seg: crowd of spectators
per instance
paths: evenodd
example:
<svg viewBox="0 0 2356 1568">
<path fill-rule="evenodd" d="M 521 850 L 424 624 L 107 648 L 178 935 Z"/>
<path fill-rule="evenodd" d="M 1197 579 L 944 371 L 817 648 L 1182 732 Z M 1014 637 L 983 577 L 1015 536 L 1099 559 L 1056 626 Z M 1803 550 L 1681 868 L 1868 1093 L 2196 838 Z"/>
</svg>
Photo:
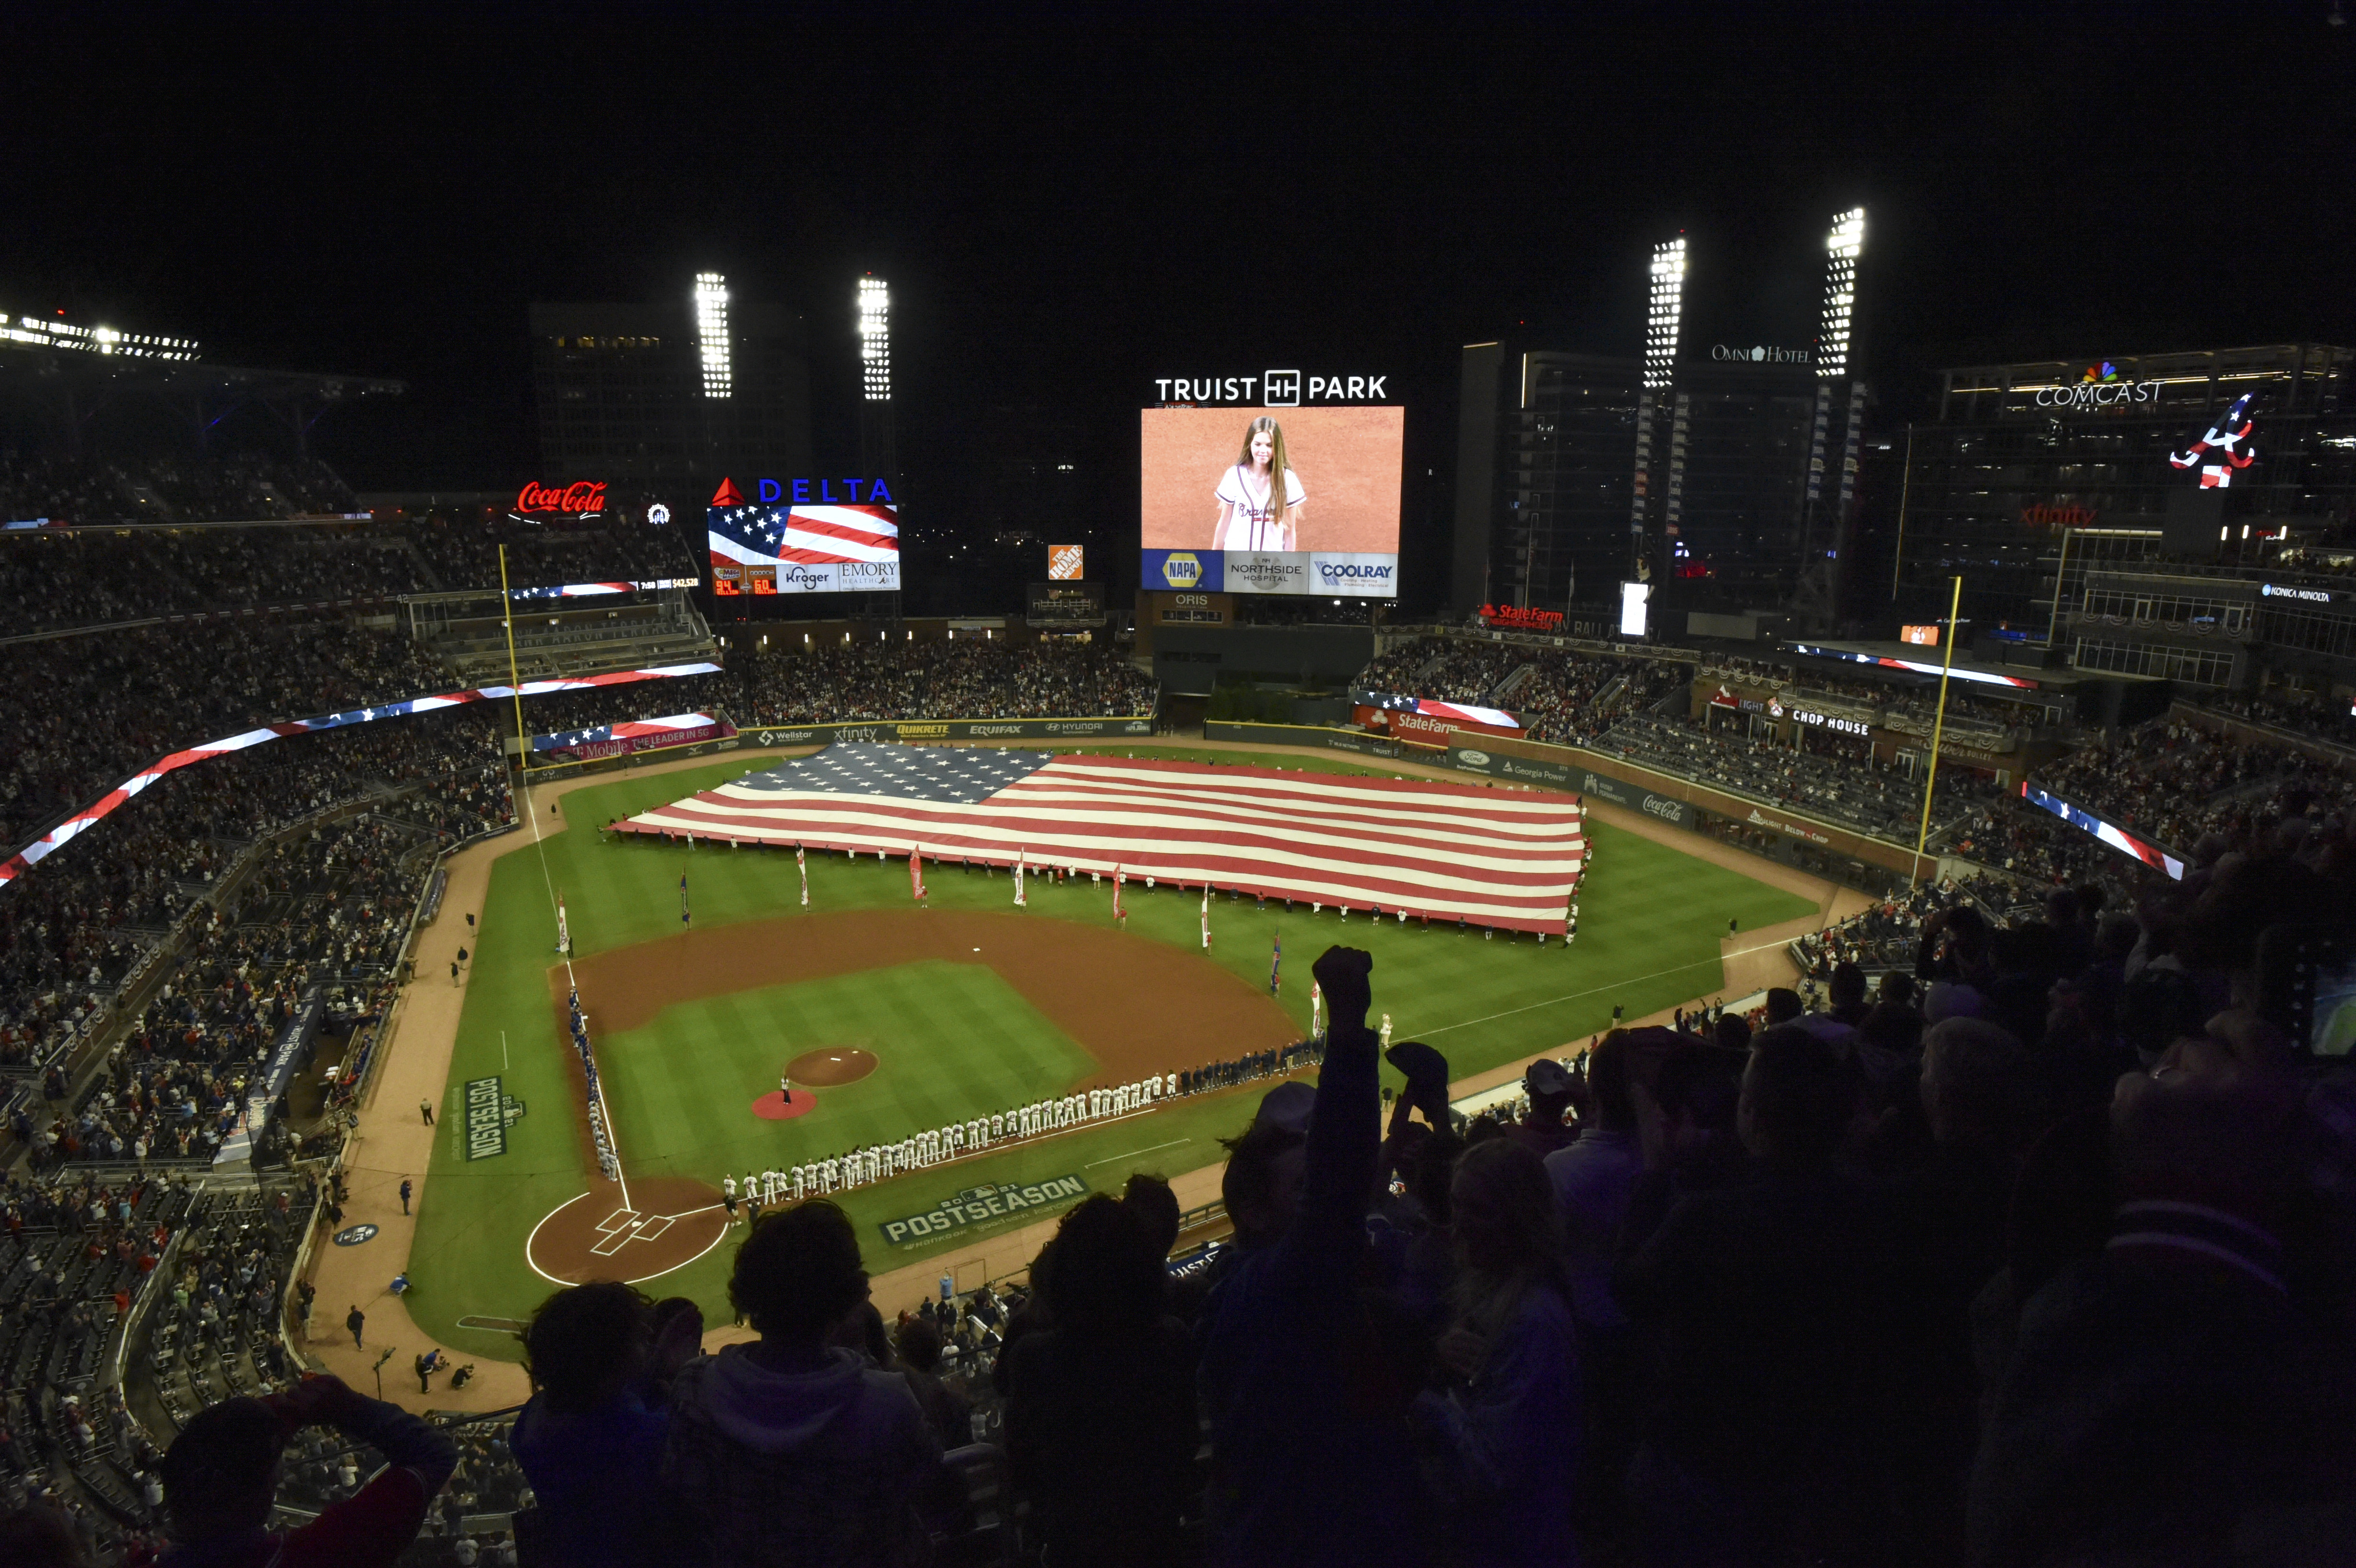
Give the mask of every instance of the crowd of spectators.
<svg viewBox="0 0 2356 1568">
<path fill-rule="evenodd" d="M 244 455 L 212 459 L 179 458 L 87 460 L 21 456 L 0 459 L 0 522 L 46 520 L 58 525 L 98 526 L 270 518 L 349 513 L 356 507 L 349 488 L 324 464 Z"/>
<path fill-rule="evenodd" d="M 1597 749 L 1747 795 L 1829 818 L 1878 836 L 1912 837 L 1921 808 L 1921 787 L 1891 764 L 1876 762 L 1865 742 L 1804 730 L 1796 745 L 1752 739 L 1703 720 L 1681 720 L 1639 712 L 1623 715 L 1595 744 Z M 1938 774 L 1933 827 L 1954 824 L 1976 800 L 1996 798 L 1996 786 L 1962 768 L 1946 768 Z"/>
<path fill-rule="evenodd" d="M 314 716 L 450 688 L 448 674 L 398 632 L 369 630 L 348 623 L 239 620 L 202 624 L 160 625 L 17 645 L 9 651 L 12 678 L 0 692 L 0 722 L 20 740 L 0 764 L 0 839 L 16 845 L 55 817 L 85 805 L 135 771 L 180 748 L 240 733 L 266 722 Z"/>
<path fill-rule="evenodd" d="M 729 707 L 739 727 L 895 720 L 1143 716 L 1154 710 L 1156 684 L 1111 646 L 1064 643 L 1034 644 L 974 638 L 952 641 L 850 643 L 799 651 L 785 648 L 731 650 L 728 678 L 734 683 Z"/>
<path fill-rule="evenodd" d="M 1516 645 L 1439 636 L 1425 636 L 1376 656 L 1363 668 L 1353 683 L 1354 688 L 1456 702 L 1485 703 L 1495 688 L 1522 665 L 1530 661 L 1532 651 Z"/>
<path fill-rule="evenodd" d="M 500 581 L 498 549 L 507 547 L 508 581 L 513 589 L 586 582 L 701 579 L 702 573 L 677 528 L 654 528 L 618 514 L 544 524 L 503 517 L 401 517 L 365 521 L 81 534 L 37 529 L 0 533 L 0 600 L 15 611 L 8 635 L 103 624 L 165 615 L 202 613 L 460 590 L 497 590 Z"/>
<path fill-rule="evenodd" d="M 2276 815 L 2298 817 L 2309 812 L 2346 814 L 2356 807 L 2356 766 L 2327 763 L 2292 747 L 2244 741 L 2180 718 L 2166 716 L 2127 731 L 2116 743 L 2091 746 L 2033 775 L 2039 787 L 2180 851 L 2212 833 L 2234 833 Z"/>
<path fill-rule="evenodd" d="M 1940 909 L 1970 902 L 1984 912 L 2005 911 L 2020 897 L 2016 883 L 1984 872 L 1955 880 L 1927 881 L 1815 932 L 1803 933 L 1789 945 L 1802 974 L 1818 981 L 1828 980 L 1837 967 L 1847 963 L 1868 972 L 1913 966 L 1922 923 Z M 2096 912 L 2108 896 L 2099 886 L 2077 890 Z"/>
<path fill-rule="evenodd" d="M 2278 688 L 2261 693 L 2202 692 L 2189 699 L 2199 708 L 2221 714 L 2249 720 L 2348 747 L 2356 747 L 2356 717 L 2350 698 Z"/>
</svg>

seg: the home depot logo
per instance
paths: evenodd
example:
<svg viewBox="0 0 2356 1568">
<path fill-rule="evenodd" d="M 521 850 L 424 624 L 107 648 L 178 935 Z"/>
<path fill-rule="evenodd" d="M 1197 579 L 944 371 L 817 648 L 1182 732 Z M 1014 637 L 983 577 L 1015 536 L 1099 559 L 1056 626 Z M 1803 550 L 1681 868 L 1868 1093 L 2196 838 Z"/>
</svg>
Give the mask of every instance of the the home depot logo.
<svg viewBox="0 0 2356 1568">
<path fill-rule="evenodd" d="M 1048 576 L 1050 581 L 1078 581 L 1082 579 L 1084 567 L 1084 547 L 1076 544 L 1050 546 Z"/>
</svg>

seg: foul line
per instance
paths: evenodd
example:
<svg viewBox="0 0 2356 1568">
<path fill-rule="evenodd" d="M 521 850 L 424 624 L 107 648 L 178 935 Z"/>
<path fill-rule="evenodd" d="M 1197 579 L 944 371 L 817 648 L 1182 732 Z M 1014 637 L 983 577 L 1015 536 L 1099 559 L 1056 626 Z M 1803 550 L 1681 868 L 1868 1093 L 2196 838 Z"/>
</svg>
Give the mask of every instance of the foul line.
<svg viewBox="0 0 2356 1568">
<path fill-rule="evenodd" d="M 604 1103 L 604 1096 L 600 1093 L 586 1108 L 604 1125 L 607 1144 L 613 1150 L 617 1181 L 620 1186 L 625 1207 L 635 1209 L 627 1186 L 626 1170 L 620 1155 L 618 1140 Z M 527 780 L 520 792 L 532 828 L 534 843 L 543 874 L 543 882 L 549 897 L 552 917 L 555 915 L 558 906 L 545 857 L 544 840 L 538 819 L 532 786 Z M 577 979 L 568 952 L 562 959 L 567 973 L 569 989 L 577 995 Z"/>
<path fill-rule="evenodd" d="M 1186 1137 L 1127 1152 L 1084 1164 L 1081 1169 L 1090 1168 L 1095 1166 L 1131 1157 L 1144 1153 L 1155 1151 L 1193 1142 L 1194 1138 Z"/>
<path fill-rule="evenodd" d="M 1412 1032 L 1420 1037 L 1472 1027 L 1525 1012 L 1606 993 L 1655 978 L 1665 977 L 1713 963 L 1721 963 L 1727 958 L 1743 956 L 1754 952 L 1775 950 L 1788 945 L 1788 942 L 1764 944 L 1719 955 L 1717 958 L 1699 960 L 1645 975 L 1621 978 L 1611 985 L 1595 987 L 1446 1026 Z"/>
</svg>

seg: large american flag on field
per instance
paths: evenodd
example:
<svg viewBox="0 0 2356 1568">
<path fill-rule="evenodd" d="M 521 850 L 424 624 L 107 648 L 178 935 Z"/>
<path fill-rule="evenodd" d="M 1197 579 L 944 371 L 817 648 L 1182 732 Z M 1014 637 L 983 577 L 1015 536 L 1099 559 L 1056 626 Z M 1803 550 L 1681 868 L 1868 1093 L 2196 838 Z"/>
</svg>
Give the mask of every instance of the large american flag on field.
<svg viewBox="0 0 2356 1568">
<path fill-rule="evenodd" d="M 620 822 L 621 832 L 905 855 L 918 848 L 932 860 L 1063 866 L 1108 874 L 1121 867 L 1131 881 L 1218 889 L 1515 930 L 1560 933 L 1584 856 L 1582 807 L 1576 796 L 1450 783 L 1223 766 L 1179 760 L 841 743 Z"/>
</svg>

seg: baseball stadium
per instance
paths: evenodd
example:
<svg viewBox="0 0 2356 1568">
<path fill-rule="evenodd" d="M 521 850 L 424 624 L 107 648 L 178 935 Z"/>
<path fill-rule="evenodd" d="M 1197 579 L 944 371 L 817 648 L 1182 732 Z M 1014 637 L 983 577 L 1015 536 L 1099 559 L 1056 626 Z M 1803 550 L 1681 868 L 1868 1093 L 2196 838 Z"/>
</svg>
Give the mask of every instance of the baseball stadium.
<svg viewBox="0 0 2356 1568">
<path fill-rule="evenodd" d="M 343 78 L 307 55 L 241 106 L 198 72 L 161 129 L 91 125 L 98 198 L 23 225 L 0 332 L 0 1566 L 105 1568 L 1636 1568 L 2356 1562 L 2356 354 L 2244 288 L 2214 349 L 2136 341 L 2115 300 L 2104 343 L 2025 341 L 2063 309 L 1962 310 L 1946 352 L 2032 357 L 1934 371 L 1862 336 L 1938 313 L 1881 304 L 1865 207 L 1791 208 L 1762 175 L 1740 216 L 1696 199 L 1687 228 L 1612 234 L 1601 199 L 1527 231 L 1545 280 L 1490 268 L 1483 231 L 1541 219 L 1462 102 L 1583 103 L 1594 91 L 1422 87 L 1416 48 L 1325 48 L 1287 95 L 1352 82 L 1345 136 L 1454 115 L 1394 160 L 1190 153 L 1192 108 L 1108 132 L 1061 80 L 1031 95 L 1079 151 L 1051 166 L 1001 89 L 961 111 L 975 58 L 936 38 L 835 62 L 789 7 L 764 52 L 686 26 L 695 103 L 737 101 L 736 61 L 780 59 L 816 102 L 783 136 L 617 87 L 634 50 L 592 27 L 596 74 L 530 60 L 488 100 L 368 91 L 260 140 L 221 127 Z M 320 187 L 359 127 L 386 136 L 386 219 L 359 222 Z M 761 162 L 731 185 L 660 149 L 691 121 Z M 2002 283 L 2011 215 L 1975 228 L 1962 300 Z M 27 59 L 228 58 L 167 48 L 144 34 Z M 73 71 L 60 122 L 133 106 Z M 1951 253 L 1918 226 L 1892 281 Z M 1581 178 L 1695 163 L 1587 158 Z M 1923 206 L 1981 201 L 1937 167 Z M 37 254 L 114 225 L 80 264 Z M 1119 98 L 1131 66 L 1072 75 Z"/>
</svg>

